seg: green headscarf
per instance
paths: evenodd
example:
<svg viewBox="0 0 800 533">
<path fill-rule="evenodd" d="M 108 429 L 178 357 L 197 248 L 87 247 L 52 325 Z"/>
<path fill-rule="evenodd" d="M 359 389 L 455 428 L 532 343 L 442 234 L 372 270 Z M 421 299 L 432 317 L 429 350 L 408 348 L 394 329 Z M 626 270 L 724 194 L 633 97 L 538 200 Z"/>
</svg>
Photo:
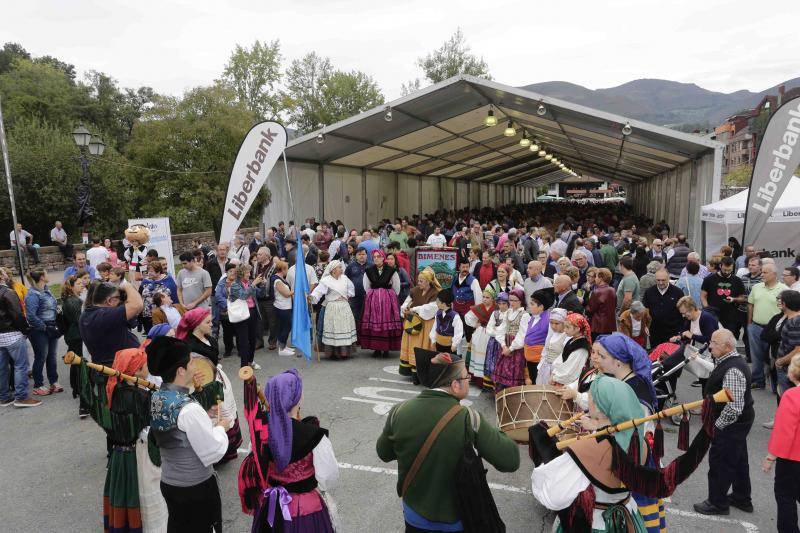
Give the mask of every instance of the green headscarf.
<svg viewBox="0 0 800 533">
<path fill-rule="evenodd" d="M 612 424 L 617 424 L 629 420 L 646 416 L 642 405 L 631 387 L 622 381 L 605 375 L 601 375 L 591 383 L 590 390 L 593 402 L 599 410 L 607 416 Z M 633 428 L 612 434 L 616 441 L 623 450 L 627 452 L 633 432 Z M 639 427 L 640 451 L 643 451 L 644 435 L 644 429 Z"/>
</svg>

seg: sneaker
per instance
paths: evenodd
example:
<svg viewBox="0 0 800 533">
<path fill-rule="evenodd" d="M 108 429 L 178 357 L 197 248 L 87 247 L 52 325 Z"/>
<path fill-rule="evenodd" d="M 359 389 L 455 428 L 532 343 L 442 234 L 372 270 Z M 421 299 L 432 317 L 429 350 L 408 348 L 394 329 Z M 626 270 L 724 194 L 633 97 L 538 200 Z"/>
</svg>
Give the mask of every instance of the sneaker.
<svg viewBox="0 0 800 533">
<path fill-rule="evenodd" d="M 19 408 L 32 407 L 37 407 L 41 405 L 42 401 L 30 398 L 23 400 L 18 400 L 14 402 L 14 406 Z"/>
<path fill-rule="evenodd" d="M 251 362 L 250 365 L 253 370 L 260 370 L 261 368 L 261 367 L 258 363 L 254 362 Z"/>
<path fill-rule="evenodd" d="M 51 384 L 49 389 L 51 393 L 59 393 L 64 391 L 63 387 L 61 387 L 58 383 L 54 383 L 52 384 Z"/>
<path fill-rule="evenodd" d="M 0 407 L 3 407 L 11 405 L 15 403 L 15 401 L 12 397 L 11 399 L 5 400 L 0 401 Z"/>
<path fill-rule="evenodd" d="M 775 420 L 773 419 L 769 421 L 762 424 L 762 428 L 763 427 L 767 429 L 773 429 Z"/>
<path fill-rule="evenodd" d="M 291 349 L 287 348 L 284 348 L 280 350 L 279 349 L 278 354 L 279 356 L 288 357 L 295 355 L 295 352 Z"/>
<path fill-rule="evenodd" d="M 49 395 L 52 393 L 51 392 L 50 388 L 43 386 L 32 389 L 34 395 L 43 396 Z"/>
<path fill-rule="evenodd" d="M 84 419 L 88 417 L 90 414 L 88 409 L 83 408 L 79 408 L 79 417 L 80 419 Z"/>
</svg>

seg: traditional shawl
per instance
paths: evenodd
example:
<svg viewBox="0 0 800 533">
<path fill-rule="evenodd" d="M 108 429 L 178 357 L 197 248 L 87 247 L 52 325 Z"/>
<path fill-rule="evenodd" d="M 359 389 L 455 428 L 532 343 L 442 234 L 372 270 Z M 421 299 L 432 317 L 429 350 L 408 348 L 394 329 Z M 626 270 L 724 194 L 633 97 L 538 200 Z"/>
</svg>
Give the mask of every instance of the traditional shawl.
<svg viewBox="0 0 800 533">
<path fill-rule="evenodd" d="M 381 288 L 391 288 L 391 281 L 393 274 L 397 271 L 392 267 L 385 265 L 379 270 L 374 264 L 366 268 L 365 273 L 370 282 L 372 289 Z"/>
<path fill-rule="evenodd" d="M 124 374 L 131 375 L 140 370 L 147 362 L 147 357 L 143 347 L 131 348 L 118 351 L 115 356 L 112 368 Z M 113 393 L 120 379 L 115 376 L 110 376 L 106 385 L 106 390 L 108 407 L 112 408 L 112 401 Z"/>
<path fill-rule="evenodd" d="M 487 310 L 483 303 L 479 304 L 471 307 L 470 310 L 477 317 L 480 324 L 485 327 L 488 323 L 495 308 L 494 304 Z"/>
</svg>

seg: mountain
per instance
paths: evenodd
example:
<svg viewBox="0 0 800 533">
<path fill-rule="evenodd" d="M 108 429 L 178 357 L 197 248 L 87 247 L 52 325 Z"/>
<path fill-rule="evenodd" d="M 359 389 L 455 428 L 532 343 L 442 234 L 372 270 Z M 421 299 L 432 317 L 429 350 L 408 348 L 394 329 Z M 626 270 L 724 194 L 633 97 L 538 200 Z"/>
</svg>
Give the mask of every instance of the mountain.
<svg viewBox="0 0 800 533">
<path fill-rule="evenodd" d="M 784 84 L 787 90 L 800 86 L 800 78 L 794 78 L 758 93 L 742 90 L 727 94 L 708 90 L 694 84 L 655 79 L 639 79 L 615 87 L 592 90 L 576 84 L 560 81 L 552 81 L 528 85 L 523 88 L 534 92 L 660 125 L 666 125 L 677 128 L 693 125 L 700 127 L 715 127 L 731 114 L 746 108 L 754 108 L 764 95 L 777 95 L 779 86 Z"/>
</svg>

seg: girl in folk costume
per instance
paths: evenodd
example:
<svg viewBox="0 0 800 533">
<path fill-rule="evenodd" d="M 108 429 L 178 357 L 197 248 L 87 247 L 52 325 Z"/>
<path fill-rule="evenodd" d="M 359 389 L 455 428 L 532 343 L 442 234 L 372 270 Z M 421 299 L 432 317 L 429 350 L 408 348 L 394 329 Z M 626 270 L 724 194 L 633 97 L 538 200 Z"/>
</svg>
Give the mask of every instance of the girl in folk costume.
<svg viewBox="0 0 800 533">
<path fill-rule="evenodd" d="M 238 449 L 242 442 L 242 438 L 237 411 L 237 406 L 231 382 L 223 370 L 219 360 L 219 354 L 217 344 L 211 338 L 212 319 L 210 310 L 202 308 L 195 308 L 185 313 L 178 325 L 175 337 L 186 342 L 193 357 L 201 358 L 211 363 L 214 369 L 214 382 L 203 386 L 201 390 L 197 390 L 194 394 L 195 399 L 207 410 L 217 405 L 219 409 L 221 418 L 227 420 L 229 428 L 226 432 L 228 437 L 229 444 L 227 452 L 218 464 L 227 462 L 236 458 L 238 453 Z"/>
<path fill-rule="evenodd" d="M 495 295 L 493 290 L 487 287 L 483 292 L 482 302 L 470 308 L 465 317 L 465 323 L 474 330 L 470 343 L 469 371 L 472 377 L 472 382 L 483 388 L 487 380 L 485 369 L 485 362 L 488 343 L 491 338 L 487 331 L 487 326 L 495 309 Z"/>
<path fill-rule="evenodd" d="M 412 377 L 415 383 L 419 382 L 416 373 L 416 360 L 414 349 L 419 348 L 427 350 L 431 349 L 432 343 L 430 334 L 433 329 L 435 316 L 438 309 L 436 302 L 441 286 L 436 278 L 435 273 L 430 267 L 426 267 L 418 276 L 417 284 L 411 291 L 401 307 L 401 314 L 404 318 L 403 326 L 404 330 L 401 342 L 399 374 Z"/>
<path fill-rule="evenodd" d="M 434 324 L 429 336 L 432 345 L 437 352 L 455 353 L 458 345 L 463 337 L 463 324 L 458 314 L 451 308 L 454 297 L 451 289 L 442 289 L 437 296 L 437 311 L 435 315 Z"/>
<path fill-rule="evenodd" d="M 561 357 L 557 358 L 552 362 L 551 377 L 551 385 L 562 387 L 578 380 L 589 356 L 590 348 L 589 340 L 591 336 L 589 323 L 582 314 L 569 312 L 564 323 L 564 331 L 567 337 Z"/>
<path fill-rule="evenodd" d="M 324 493 L 335 488 L 339 477 L 338 466 L 327 430 L 320 427 L 316 417 L 299 418 L 302 399 L 302 381 L 297 371 L 293 369 L 271 377 L 265 389 L 265 398 L 269 405 L 269 417 L 260 417 L 255 379 L 245 384 L 245 414 L 251 427 L 252 451 L 242 464 L 239 476 L 240 493 L 243 511 L 254 516 L 252 528 L 253 533 L 279 532 L 284 533 L 332 533 L 336 522 L 335 511 Z"/>
<path fill-rule="evenodd" d="M 502 346 L 499 339 L 505 339 L 507 325 L 505 319 L 509 309 L 509 297 L 507 293 L 501 292 L 496 299 L 496 308 L 492 314 L 487 324 L 486 329 L 489 340 L 487 344 L 486 357 L 484 368 L 484 388 L 490 390 L 495 390 L 495 385 L 492 378 L 496 362 L 502 357 Z"/>
<path fill-rule="evenodd" d="M 397 300 L 397 296 L 400 291 L 400 280 L 396 270 L 385 264 L 386 255 L 381 249 L 375 249 L 372 254 L 374 264 L 366 268 L 363 278 L 363 284 L 366 294 L 359 338 L 360 344 L 363 349 L 372 349 L 374 357 L 387 356 L 389 351 L 399 350 L 402 334 L 402 327 Z"/>
<path fill-rule="evenodd" d="M 167 530 L 167 509 L 158 485 L 162 479 L 160 473 L 148 455 L 147 428 L 150 423 L 150 391 L 111 377 L 105 384 L 100 380 L 93 379 L 85 360 L 81 360 L 79 368 L 78 385 L 82 401 L 87 407 L 91 416 L 105 432 L 111 449 L 106 470 L 106 479 L 103 491 L 103 530 L 108 533 L 163 532 Z M 148 376 L 147 357 L 142 348 L 130 348 L 117 352 L 112 368 L 126 374 L 144 379 Z"/>
<path fill-rule="evenodd" d="M 523 290 L 514 288 L 509 295 L 509 309 L 506 314 L 505 319 L 506 328 L 505 336 L 497 339 L 501 347 L 501 354 L 496 358 L 492 378 L 495 384 L 495 390 L 527 384 L 531 384 L 530 378 L 527 374 L 524 352 L 524 340 L 530 318 L 524 307 L 523 302 L 525 297 Z"/>
<path fill-rule="evenodd" d="M 550 307 L 554 301 L 553 291 L 543 289 L 534 292 L 531 296 L 528 306 L 530 317 L 524 340 L 524 353 L 527 371 L 531 381 L 536 382 L 538 375 L 538 366 L 541 361 L 542 355 L 549 330 Z"/>
<path fill-rule="evenodd" d="M 355 297 L 355 287 L 348 277 L 343 274 L 344 270 L 343 263 L 338 260 L 333 260 L 327 264 L 319 283 L 309 296 L 312 303 L 316 304 L 324 297 L 324 314 L 322 334 L 322 342 L 326 353 L 331 359 L 346 358 L 350 357 L 354 343 L 357 341 L 357 332 L 355 320 L 347 299 Z"/>
<path fill-rule="evenodd" d="M 565 453 L 534 469 L 531 477 L 533 494 L 539 502 L 547 508 L 558 512 L 558 532 L 583 532 L 646 533 L 644 521 L 630 492 L 612 470 L 612 438 L 622 450 L 638 450 L 637 457 L 646 458 L 647 446 L 642 435 L 631 428 L 609 436 L 577 441 L 566 449 Z M 644 410 L 631 388 L 619 380 L 604 375 L 593 381 L 590 389 L 589 416 L 594 426 L 601 427 L 644 416 Z"/>
<path fill-rule="evenodd" d="M 566 320 L 567 312 L 565 309 L 557 308 L 549 309 L 549 328 L 542 354 L 537 370 L 536 385 L 549 385 L 552 371 L 552 365 L 554 361 L 562 356 L 564 346 L 568 338 L 564 331 L 564 324 Z"/>
</svg>

